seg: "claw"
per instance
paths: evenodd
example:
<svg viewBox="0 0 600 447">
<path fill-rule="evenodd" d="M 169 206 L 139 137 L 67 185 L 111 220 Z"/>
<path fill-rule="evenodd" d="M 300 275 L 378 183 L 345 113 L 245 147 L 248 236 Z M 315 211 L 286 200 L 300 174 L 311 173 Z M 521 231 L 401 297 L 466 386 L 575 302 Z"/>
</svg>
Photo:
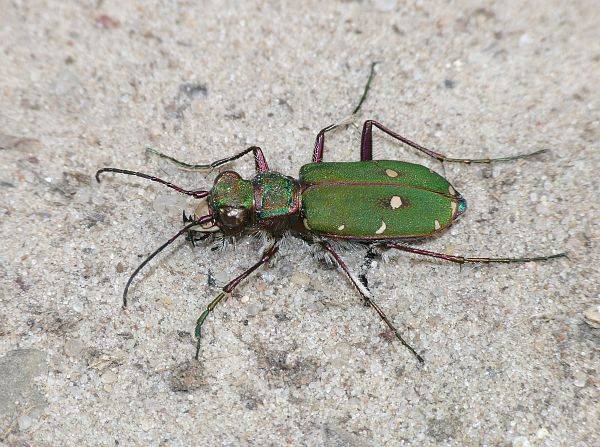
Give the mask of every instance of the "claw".
<svg viewBox="0 0 600 447">
<path fill-rule="evenodd" d="M 195 357 L 194 355 L 195 360 L 197 360 L 199 359 L 200 343 L 200 338 L 198 338 L 196 346 L 196 350 Z"/>
</svg>

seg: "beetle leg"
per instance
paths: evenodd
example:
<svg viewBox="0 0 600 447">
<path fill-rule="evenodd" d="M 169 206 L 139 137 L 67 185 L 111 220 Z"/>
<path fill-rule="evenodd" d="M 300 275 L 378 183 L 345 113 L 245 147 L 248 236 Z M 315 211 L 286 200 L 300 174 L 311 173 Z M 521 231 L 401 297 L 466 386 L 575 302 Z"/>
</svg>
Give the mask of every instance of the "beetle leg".
<svg viewBox="0 0 600 447">
<path fill-rule="evenodd" d="M 372 150 L 372 127 L 374 126 L 394 138 L 441 162 L 458 162 L 467 164 L 476 163 L 485 163 L 509 161 L 525 158 L 546 152 L 546 149 L 538 150 L 533 152 L 498 158 L 483 158 L 479 159 L 459 158 L 455 158 L 449 157 L 439 152 L 434 151 L 418 144 L 395 132 L 376 121 L 372 120 L 366 120 L 363 126 L 361 141 L 361 161 L 370 161 L 373 159 Z"/>
<path fill-rule="evenodd" d="M 479 257 L 469 257 L 457 256 L 434 252 L 396 243 L 388 243 L 383 245 L 383 247 L 396 249 L 420 255 L 432 257 L 461 264 L 468 263 L 520 263 L 542 261 L 563 257 L 567 257 L 567 253 L 562 253 L 540 256 L 511 258 L 501 257 L 497 258 Z"/>
<path fill-rule="evenodd" d="M 394 333 L 397 338 L 417 359 L 420 363 L 424 363 L 424 359 L 417 353 L 413 347 L 406 342 L 384 312 L 373 300 L 372 294 L 366 286 L 351 272 L 346 264 L 336 251 L 333 248 L 330 243 L 321 240 L 321 244 L 325 250 L 329 252 L 337 263 L 359 292 L 366 303 L 374 309 L 385 323 Z"/>
<path fill-rule="evenodd" d="M 379 63 L 374 61 L 371 65 L 370 72 L 367 82 L 365 85 L 362 95 L 357 105 L 352 112 L 350 116 L 336 123 L 330 125 L 324 128 L 317 134 L 313 154 L 313 163 L 318 163 L 322 162 L 324 149 L 325 133 L 333 130 L 337 128 L 351 123 L 360 109 L 368 94 L 375 72 L 375 66 Z"/>
<path fill-rule="evenodd" d="M 252 146 L 232 156 L 206 164 L 192 164 L 183 162 L 161 152 L 149 147 L 146 148 L 148 152 L 159 157 L 167 160 L 173 163 L 182 169 L 192 171 L 210 171 L 220 166 L 240 158 L 249 153 L 249 152 L 253 152 L 255 160 L 255 164 L 257 172 L 263 172 L 269 169 L 268 165 L 261 148 L 256 146 Z"/>
<path fill-rule="evenodd" d="M 196 323 L 195 334 L 197 341 L 195 359 L 197 360 L 199 355 L 201 336 L 201 327 L 209 313 L 213 311 L 214 309 L 225 296 L 233 291 L 239 284 L 243 280 L 261 266 L 269 261 L 278 251 L 278 245 L 279 240 L 277 240 L 264 252 L 260 260 L 251 267 L 246 270 L 223 287 L 221 293 L 209 303 L 207 307 L 198 319 Z"/>
</svg>

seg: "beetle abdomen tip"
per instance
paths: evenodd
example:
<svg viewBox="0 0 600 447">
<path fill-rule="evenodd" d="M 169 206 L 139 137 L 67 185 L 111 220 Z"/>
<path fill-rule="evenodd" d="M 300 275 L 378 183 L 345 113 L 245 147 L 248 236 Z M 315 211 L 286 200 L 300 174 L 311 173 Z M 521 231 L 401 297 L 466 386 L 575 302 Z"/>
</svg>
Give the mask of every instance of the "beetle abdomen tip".
<svg viewBox="0 0 600 447">
<path fill-rule="evenodd" d="M 461 197 L 459 200 L 457 211 L 457 215 L 463 214 L 467 209 L 467 203 L 465 199 Z"/>
</svg>

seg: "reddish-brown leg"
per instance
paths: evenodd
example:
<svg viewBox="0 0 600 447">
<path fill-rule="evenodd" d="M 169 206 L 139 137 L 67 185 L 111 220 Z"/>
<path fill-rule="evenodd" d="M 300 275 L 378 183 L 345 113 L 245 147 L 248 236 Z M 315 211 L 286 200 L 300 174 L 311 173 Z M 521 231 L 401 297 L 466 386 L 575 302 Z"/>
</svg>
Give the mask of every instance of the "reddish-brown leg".
<svg viewBox="0 0 600 447">
<path fill-rule="evenodd" d="M 423 358 L 415 351 L 415 349 L 406 342 L 384 312 L 374 301 L 371 293 L 360 280 L 351 272 L 346 264 L 343 260 L 328 242 L 321 240 L 321 244 L 325 250 L 329 252 L 348 278 L 359 292 L 366 303 L 374 309 L 385 323 L 394 333 L 397 339 L 417 358 L 420 363 L 424 362 Z"/>
<path fill-rule="evenodd" d="M 378 62 L 372 62 L 369 76 L 364 88 L 363 93 L 357 105 L 354 109 L 349 117 L 350 121 L 346 119 L 334 124 L 328 126 L 321 130 L 317 135 L 313 152 L 313 163 L 318 163 L 322 162 L 324 149 L 325 135 L 326 132 L 333 130 L 338 127 L 351 123 L 353 117 L 358 113 L 368 94 L 372 80 L 373 80 L 375 72 L 375 67 Z"/>
<path fill-rule="evenodd" d="M 315 143 L 312 162 L 314 163 L 318 163 L 322 162 L 323 156 L 325 136 L 325 133 L 334 129 L 339 126 L 335 125 L 337 124 L 333 124 L 328 126 L 323 129 L 318 133 L 316 138 Z"/>
<path fill-rule="evenodd" d="M 546 152 L 545 149 L 540 150 L 529 153 L 497 158 L 483 158 L 479 159 L 457 158 L 449 157 L 443 154 L 424 147 L 395 132 L 376 121 L 372 120 L 366 120 L 363 126 L 361 141 L 361 161 L 370 161 L 373 159 L 372 148 L 372 128 L 374 126 L 390 136 L 412 147 L 425 154 L 442 162 L 458 162 L 467 164 L 476 163 L 487 163 L 503 161 L 508 161 L 525 158 Z"/>
<path fill-rule="evenodd" d="M 222 288 L 222 292 L 214 299 L 209 304 L 206 309 L 197 320 L 195 331 L 195 335 L 197 338 L 197 344 L 195 358 L 198 359 L 201 336 L 201 327 L 207 317 L 227 294 L 232 292 L 239 284 L 243 280 L 260 267 L 268 262 L 278 251 L 278 245 L 279 240 L 277 240 L 264 252 L 260 260 L 241 274 L 235 278 Z"/>
<path fill-rule="evenodd" d="M 496 258 L 482 257 L 467 257 L 450 255 L 421 249 L 406 245 L 395 243 L 385 243 L 383 247 L 396 249 L 420 255 L 432 257 L 444 260 L 461 264 L 468 263 L 523 263 L 528 262 L 543 261 L 557 258 L 566 257 L 566 253 L 561 253 L 549 255 L 528 257 L 511 258 L 501 257 Z"/>
</svg>

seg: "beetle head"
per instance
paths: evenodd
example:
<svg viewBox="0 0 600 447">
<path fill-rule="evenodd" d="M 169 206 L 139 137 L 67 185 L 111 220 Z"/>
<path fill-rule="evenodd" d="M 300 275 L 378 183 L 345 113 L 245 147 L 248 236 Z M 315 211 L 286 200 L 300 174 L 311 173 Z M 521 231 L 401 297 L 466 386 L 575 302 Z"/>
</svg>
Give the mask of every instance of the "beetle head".
<svg viewBox="0 0 600 447">
<path fill-rule="evenodd" d="M 253 210 L 254 204 L 254 195 L 252 182 L 242 179 L 238 173 L 231 171 L 225 171 L 216 178 L 214 185 L 208 197 L 208 204 L 212 212 L 215 216 L 216 223 L 225 234 L 237 234 L 244 230 L 245 227 L 252 223 Z"/>
</svg>

